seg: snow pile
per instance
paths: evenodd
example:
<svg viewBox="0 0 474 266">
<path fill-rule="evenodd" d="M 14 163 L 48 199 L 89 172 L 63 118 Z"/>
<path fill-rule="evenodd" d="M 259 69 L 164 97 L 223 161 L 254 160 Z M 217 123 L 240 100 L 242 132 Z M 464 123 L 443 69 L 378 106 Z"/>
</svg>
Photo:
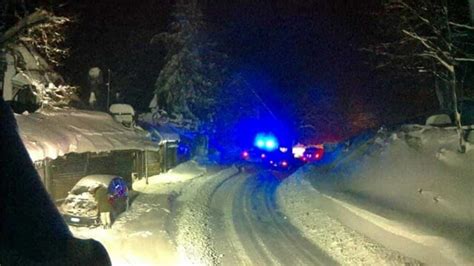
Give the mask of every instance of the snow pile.
<svg viewBox="0 0 474 266">
<path fill-rule="evenodd" d="M 320 207 L 344 223 L 369 236 L 385 246 L 392 248 L 426 263 L 474 264 L 474 241 L 472 237 L 474 225 L 474 177 L 474 150 L 469 144 L 466 154 L 458 154 L 458 140 L 455 128 L 442 128 L 427 126 L 407 125 L 393 132 L 381 131 L 373 138 L 345 151 L 332 162 L 321 166 L 307 166 L 292 177 L 285 181 L 279 192 L 282 206 L 297 226 L 303 228 L 312 223 L 298 211 L 307 210 L 310 216 L 315 205 L 319 202 L 325 203 Z M 295 196 L 295 202 L 288 202 L 286 198 Z"/>
<path fill-rule="evenodd" d="M 131 205 L 128 211 L 122 213 L 114 223 L 111 229 L 107 230 L 97 227 L 92 228 L 69 226 L 74 236 L 85 239 L 92 238 L 101 242 L 105 247 L 111 258 L 113 265 L 178 265 L 176 250 L 172 241 L 164 229 L 168 215 L 163 209 L 167 209 L 166 202 L 166 198 L 159 195 L 145 194 L 147 195 L 140 195 Z"/>
<path fill-rule="evenodd" d="M 451 128 L 446 129 L 433 127 L 408 126 L 397 132 L 377 136 L 372 146 L 372 151 L 357 162 L 361 166 L 358 170 L 350 173 L 340 184 L 340 189 L 361 196 L 367 197 L 403 211 L 434 219 L 440 222 L 467 224 L 474 225 L 474 176 L 474 150 L 469 148 L 466 154 L 458 154 L 458 138 L 455 129 Z M 344 164 L 339 167 L 348 167 Z"/>
<path fill-rule="evenodd" d="M 309 182 L 304 179 L 305 171 L 300 171 L 282 183 L 277 192 L 277 204 L 281 207 L 286 219 L 288 219 L 302 234 L 336 261 L 342 265 L 422 265 L 418 261 L 404 256 L 397 252 L 392 251 L 373 241 L 362 234 L 351 229 L 329 215 L 327 211 L 328 205 L 321 194 L 311 186 Z"/>
<path fill-rule="evenodd" d="M 55 159 L 68 153 L 103 152 L 117 150 L 158 150 L 158 146 L 152 142 L 145 131 L 136 129 L 129 129 L 116 122 L 111 116 L 105 113 L 89 111 L 82 111 L 73 110 L 58 110 L 44 111 L 32 114 L 15 116 L 18 124 L 21 137 L 33 161 L 41 160 L 46 158 Z"/>
<path fill-rule="evenodd" d="M 201 187 L 196 185 L 201 183 L 201 179 L 209 180 L 217 177 L 211 173 L 215 170 L 206 168 L 207 166 L 200 165 L 194 161 L 188 161 L 172 169 L 166 173 L 148 178 L 150 184 L 146 185 L 145 180 L 140 180 L 134 183 L 134 188 L 131 192 L 131 202 L 129 210 L 121 214 L 113 224 L 112 229 L 106 231 L 100 227 L 94 228 L 69 227 L 74 235 L 81 238 L 93 238 L 103 243 L 111 257 L 113 265 L 184 265 L 186 254 L 178 253 L 176 246 L 178 241 L 182 246 L 191 245 L 197 241 L 185 243 L 176 240 L 177 236 L 176 230 L 188 230 L 187 228 L 193 226 L 198 227 L 202 224 L 193 224 L 194 220 L 201 222 L 197 218 L 190 216 L 186 208 L 186 214 L 180 215 L 181 211 L 175 205 L 177 200 L 184 190 L 192 192 L 194 196 Z M 192 228 L 190 234 L 197 239 L 202 239 L 194 233 L 201 229 Z M 186 197 L 186 201 L 197 201 Z M 185 224 L 189 226 L 184 228 Z"/>
<path fill-rule="evenodd" d="M 189 265 L 193 264 L 208 265 L 213 265 L 217 264 L 219 257 L 213 249 L 210 243 L 210 229 L 208 225 L 209 205 L 213 190 L 223 181 L 239 171 L 234 166 L 211 175 L 208 174 L 200 177 L 177 183 L 155 183 L 151 185 L 132 202 L 129 210 L 123 213 L 113 225 L 111 230 L 105 230 L 101 228 L 84 228 L 70 227 L 76 237 L 85 238 L 93 238 L 102 242 L 110 255 L 114 265 Z M 182 169 L 188 168 L 189 166 L 177 167 Z"/>
<path fill-rule="evenodd" d="M 180 182 L 184 182 L 197 177 L 203 176 L 207 171 L 205 167 L 201 166 L 195 161 L 191 160 L 183 163 L 165 173 L 159 175 L 148 177 L 148 186 L 146 183 L 146 179 L 142 179 L 137 181 L 133 184 L 133 189 L 140 192 L 145 193 L 156 193 L 155 189 L 160 189 L 161 188 L 154 185 L 161 184 L 167 184 Z"/>
</svg>

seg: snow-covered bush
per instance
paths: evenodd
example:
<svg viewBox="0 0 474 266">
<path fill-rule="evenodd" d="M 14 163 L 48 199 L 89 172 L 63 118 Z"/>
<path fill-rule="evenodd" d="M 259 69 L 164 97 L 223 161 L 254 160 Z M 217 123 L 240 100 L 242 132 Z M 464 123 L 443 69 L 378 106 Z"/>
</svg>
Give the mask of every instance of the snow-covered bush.
<svg viewBox="0 0 474 266">
<path fill-rule="evenodd" d="M 57 86 L 50 82 L 47 87 L 42 83 L 40 83 L 33 81 L 33 91 L 36 96 L 41 108 L 59 108 L 64 107 L 69 105 L 70 103 L 76 96 L 75 94 L 76 88 L 68 85 L 61 85 Z"/>
</svg>

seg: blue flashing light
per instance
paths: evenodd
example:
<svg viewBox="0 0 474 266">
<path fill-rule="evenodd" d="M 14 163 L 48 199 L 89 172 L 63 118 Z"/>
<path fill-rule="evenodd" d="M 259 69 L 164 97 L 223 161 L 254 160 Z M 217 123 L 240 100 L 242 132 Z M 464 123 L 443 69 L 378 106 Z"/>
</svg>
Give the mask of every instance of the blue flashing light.
<svg viewBox="0 0 474 266">
<path fill-rule="evenodd" d="M 273 151 L 277 149 L 278 149 L 279 144 L 277 138 L 272 134 L 257 134 L 256 139 L 255 137 L 254 145 L 259 148 L 266 151 Z"/>
<path fill-rule="evenodd" d="M 274 140 L 272 139 L 270 139 L 265 142 L 265 147 L 268 149 L 272 149 L 272 150 L 276 148 L 276 144 Z"/>
<path fill-rule="evenodd" d="M 257 139 L 256 144 L 257 147 L 260 148 L 264 148 L 265 146 L 265 141 L 262 139 Z"/>
</svg>

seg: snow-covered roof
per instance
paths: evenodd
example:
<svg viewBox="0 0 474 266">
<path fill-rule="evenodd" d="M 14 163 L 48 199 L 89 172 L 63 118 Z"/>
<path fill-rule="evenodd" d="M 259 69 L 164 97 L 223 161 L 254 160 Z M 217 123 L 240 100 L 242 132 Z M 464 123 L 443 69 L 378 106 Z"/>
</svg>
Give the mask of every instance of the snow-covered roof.
<svg viewBox="0 0 474 266">
<path fill-rule="evenodd" d="M 108 113 L 70 109 L 72 110 L 48 111 L 43 111 L 26 115 L 15 115 L 19 127 L 20 135 L 33 161 L 41 160 L 47 158 L 55 159 L 68 153 L 103 152 L 118 150 L 159 150 L 158 144 L 152 142 L 149 134 L 145 131 L 134 128 L 130 129 L 117 122 Z"/>
<path fill-rule="evenodd" d="M 157 141 L 161 143 L 166 142 L 175 142 L 180 141 L 180 137 L 178 133 L 170 126 L 165 124 L 159 125 L 160 124 L 154 125 L 153 125 L 146 123 L 142 122 L 141 121 L 140 126 L 149 131 L 152 136 L 152 138 L 157 140 Z"/>
<path fill-rule="evenodd" d="M 83 177 L 76 184 L 77 187 L 82 186 L 88 187 L 92 187 L 98 185 L 102 185 L 106 187 L 107 188 L 113 179 L 118 176 L 110 175 L 91 175 Z"/>
</svg>

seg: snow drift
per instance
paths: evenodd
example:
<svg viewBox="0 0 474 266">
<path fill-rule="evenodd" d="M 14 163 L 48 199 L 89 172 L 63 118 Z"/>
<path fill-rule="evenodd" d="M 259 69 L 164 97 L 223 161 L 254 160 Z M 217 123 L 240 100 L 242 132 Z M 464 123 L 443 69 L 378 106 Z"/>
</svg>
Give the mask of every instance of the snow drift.
<svg viewBox="0 0 474 266">
<path fill-rule="evenodd" d="M 382 204 L 413 214 L 436 220 L 440 222 L 468 224 L 474 225 L 474 210 L 473 206 L 474 194 L 474 149 L 469 148 L 465 155 L 458 152 L 458 138 L 455 128 L 442 128 L 425 126 L 411 125 L 391 133 L 382 132 L 355 152 L 364 152 L 360 155 L 336 165 L 337 171 L 332 171 L 331 178 L 338 183 L 337 190 L 352 193 L 357 196 L 365 197 Z"/>
<path fill-rule="evenodd" d="M 334 160 L 323 165 L 309 165 L 284 182 L 281 191 L 287 196 L 289 186 L 296 190 L 310 184 L 316 188 L 312 194 L 324 193 L 324 197 L 318 196 L 320 202 L 322 197 L 328 205 L 321 205 L 322 209 L 333 209 L 332 214 L 348 225 L 357 227 L 358 232 L 372 225 L 373 231 L 382 229 L 384 233 L 378 231 L 370 236 L 378 241 L 424 262 L 432 263 L 439 259 L 460 264 L 474 264 L 474 243 L 472 238 L 474 225 L 474 149 L 468 144 L 467 151 L 464 155 L 458 152 L 458 139 L 455 127 L 445 128 L 415 125 L 405 125 L 394 131 L 381 130 L 372 138 L 353 144 L 352 147 L 338 149 Z M 409 238 L 412 245 L 417 245 L 417 251 L 410 253 L 410 249 L 402 238 Z M 354 224 L 355 215 L 361 220 L 359 225 Z M 301 204 L 316 204 L 306 201 Z M 384 238 L 393 240 L 390 244 Z M 332 204 L 340 207 L 327 207 Z"/>
</svg>

